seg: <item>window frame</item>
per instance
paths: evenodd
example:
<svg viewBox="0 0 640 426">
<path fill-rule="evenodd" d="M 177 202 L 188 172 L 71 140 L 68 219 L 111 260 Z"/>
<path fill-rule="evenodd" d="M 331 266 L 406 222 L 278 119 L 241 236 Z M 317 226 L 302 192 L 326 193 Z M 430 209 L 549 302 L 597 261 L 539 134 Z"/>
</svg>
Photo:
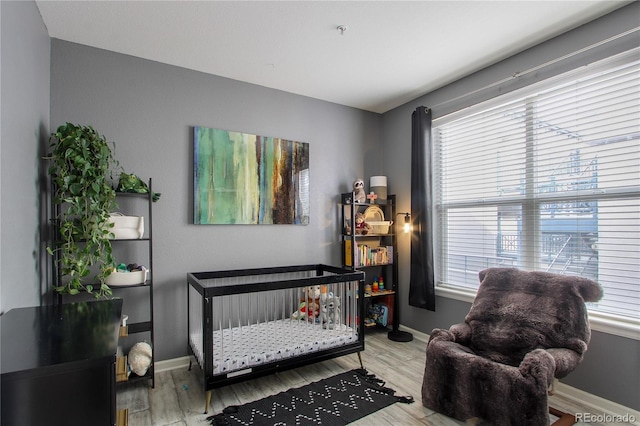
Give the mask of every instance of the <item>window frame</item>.
<svg viewBox="0 0 640 426">
<path fill-rule="evenodd" d="M 535 93 L 542 86 L 557 85 L 577 79 L 579 75 L 584 73 L 584 66 L 558 76 L 534 83 L 506 94 L 500 94 L 493 99 L 472 105 L 462 110 L 437 118 L 433 124 L 433 129 L 464 116 L 469 116 L 481 111 L 486 111 L 498 105 L 505 104 L 519 98 L 525 98 L 527 93 Z M 589 318 L 592 329 L 598 331 L 633 339 L 640 340 L 640 319 L 596 311 L 589 309 Z M 537 193 L 532 190 L 527 191 L 527 195 L 516 200 L 500 199 L 494 206 L 501 204 L 519 204 L 522 209 L 531 212 L 530 217 L 536 217 L 535 211 L 539 211 L 542 204 L 563 199 L 571 198 L 575 199 L 575 194 L 568 195 L 552 196 Z M 459 286 L 454 286 L 441 282 L 440 277 L 436 276 L 435 292 L 436 296 L 445 297 L 470 303 L 474 300 L 477 290 Z M 607 69 L 615 66 L 619 63 L 629 61 L 629 56 L 637 56 L 640 49 L 633 49 L 601 62 L 595 66 L 590 65 L 589 72 L 594 72 L 600 67 Z M 590 193 L 585 194 L 585 198 L 599 200 L 610 198 L 619 197 L 620 193 L 606 195 Z M 535 239 L 531 247 L 533 255 L 525 257 L 535 264 L 538 254 Z M 434 238 L 435 253 L 444 253 L 439 244 L 440 238 Z M 623 194 L 627 197 L 639 198 L 640 194 L 640 189 Z M 482 206 L 491 206 L 491 203 L 476 203 L 463 202 L 460 204 Z M 437 218 L 440 214 L 438 205 L 434 202 L 433 215 Z M 437 200 L 437 194 L 438 188 L 433 187 L 433 199 Z M 519 266 L 525 269 L 533 269 L 529 263 Z M 439 270 L 443 259 L 436 259 L 436 265 Z M 448 209 L 456 205 L 456 202 L 447 204 Z M 526 162 L 528 168 L 534 162 Z M 434 167 L 436 158 L 430 166 Z M 530 103 L 524 102 L 527 108 Z M 531 228 L 537 229 L 534 223 Z"/>
</svg>

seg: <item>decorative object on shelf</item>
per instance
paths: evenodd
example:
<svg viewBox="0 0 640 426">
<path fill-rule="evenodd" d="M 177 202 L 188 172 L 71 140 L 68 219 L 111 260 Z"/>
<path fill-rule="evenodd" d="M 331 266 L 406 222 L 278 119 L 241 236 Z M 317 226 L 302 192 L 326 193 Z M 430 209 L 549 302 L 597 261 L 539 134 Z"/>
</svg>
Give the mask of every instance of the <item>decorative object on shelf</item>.
<svg viewBox="0 0 640 426">
<path fill-rule="evenodd" d="M 386 201 L 387 197 L 387 176 L 370 176 L 370 191 L 378 195 L 380 202 Z"/>
<path fill-rule="evenodd" d="M 58 127 L 55 133 L 51 133 L 50 142 L 51 152 L 47 159 L 52 161 L 48 171 L 53 183 L 53 203 L 58 206 L 65 204 L 64 208 L 56 208 L 53 219 L 57 232 L 55 239 L 60 242 L 46 248 L 51 256 L 56 252 L 56 261 L 62 276 L 69 278 L 63 283 L 58 283 L 54 288 L 57 293 L 74 295 L 83 292 L 91 293 L 98 297 L 110 296 L 112 294 L 105 280 L 115 264 L 110 240 L 110 213 L 116 206 L 115 198 L 116 194 L 112 186 L 113 170 L 119 165 L 112 155 L 111 144 L 90 126 L 86 126 L 67 123 Z M 98 266 L 98 272 L 90 278 L 93 266 Z"/>
<path fill-rule="evenodd" d="M 380 207 L 376 206 L 371 206 L 366 209 L 364 213 L 365 219 L 371 226 L 371 232 L 375 234 L 388 234 L 389 228 L 393 222 L 384 220 L 384 212 Z"/>
<path fill-rule="evenodd" d="M 370 221 L 384 221 L 384 213 L 382 209 L 380 207 L 376 206 L 370 206 L 365 209 L 364 214 L 366 219 Z"/>
<path fill-rule="evenodd" d="M 370 204 L 374 204 L 376 199 L 378 198 L 378 194 L 377 196 L 374 192 L 370 192 L 366 197 L 369 201 Z"/>
<path fill-rule="evenodd" d="M 356 235 L 366 235 L 370 232 L 371 226 L 366 222 L 364 213 L 358 212 L 355 217 L 355 231 Z"/>
<path fill-rule="evenodd" d="M 368 318 L 376 324 L 386 327 L 388 324 L 388 312 L 389 310 L 387 306 L 383 304 L 373 304 L 369 306 L 368 314 Z"/>
<path fill-rule="evenodd" d="M 122 172 L 119 177 L 117 191 L 121 192 L 130 193 L 142 193 L 144 194 L 149 193 L 150 189 L 146 182 L 142 181 L 139 177 L 134 174 L 129 174 Z M 153 191 L 152 198 L 153 202 L 157 202 L 160 198 L 161 194 Z"/>
<path fill-rule="evenodd" d="M 128 361 L 130 368 L 132 372 L 139 376 L 144 376 L 146 373 L 152 362 L 152 348 L 148 343 L 144 342 L 138 342 L 133 346 L 129 352 L 128 357 Z"/>
<path fill-rule="evenodd" d="M 302 142 L 196 126 L 194 130 L 194 224 L 285 224 L 308 225 L 310 210 L 309 197 L 309 144 Z"/>
<path fill-rule="evenodd" d="M 105 282 L 110 286 L 125 286 L 130 285 L 143 284 L 147 281 L 148 275 L 150 271 L 144 266 L 139 266 L 136 264 L 125 265 L 120 263 L 117 268 L 110 273 L 105 279 Z"/>
<path fill-rule="evenodd" d="M 366 195 L 364 187 L 364 181 L 361 179 L 356 179 L 353 184 L 353 191 L 354 195 L 353 200 L 354 203 L 365 203 L 366 201 Z"/>
<path fill-rule="evenodd" d="M 111 225 L 111 232 L 113 235 L 114 239 L 142 239 L 144 234 L 144 216 L 127 216 L 117 212 L 110 213 L 109 222 Z"/>
</svg>

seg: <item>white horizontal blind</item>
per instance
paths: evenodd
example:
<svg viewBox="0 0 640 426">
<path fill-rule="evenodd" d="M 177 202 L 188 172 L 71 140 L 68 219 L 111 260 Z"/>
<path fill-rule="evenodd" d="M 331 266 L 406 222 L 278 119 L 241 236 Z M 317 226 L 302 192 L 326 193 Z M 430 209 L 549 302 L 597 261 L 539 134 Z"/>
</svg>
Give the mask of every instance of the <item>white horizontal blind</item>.
<svg viewBox="0 0 640 426">
<path fill-rule="evenodd" d="M 598 281 L 605 289 L 605 297 L 590 309 L 634 319 L 640 318 L 640 62 L 635 51 L 576 72 L 547 81 L 437 121 L 434 128 L 434 185 L 436 216 L 437 281 L 439 286 L 474 289 L 478 287 L 478 272 L 489 266 L 506 266 L 584 276 Z"/>
</svg>

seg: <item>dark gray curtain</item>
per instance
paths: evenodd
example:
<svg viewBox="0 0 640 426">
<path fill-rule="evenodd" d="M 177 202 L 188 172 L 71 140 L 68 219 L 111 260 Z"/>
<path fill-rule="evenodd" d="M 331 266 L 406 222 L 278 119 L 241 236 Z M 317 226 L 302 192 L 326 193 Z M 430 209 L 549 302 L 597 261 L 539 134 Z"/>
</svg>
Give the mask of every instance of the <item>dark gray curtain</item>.
<svg viewBox="0 0 640 426">
<path fill-rule="evenodd" d="M 411 242 L 411 259 L 409 305 L 435 311 L 434 262 L 433 246 L 431 238 L 433 225 L 432 210 L 432 177 L 431 166 L 432 144 L 431 138 L 432 120 L 431 110 L 421 106 L 412 113 L 412 148 L 411 171 L 411 211 L 413 228 Z"/>
</svg>

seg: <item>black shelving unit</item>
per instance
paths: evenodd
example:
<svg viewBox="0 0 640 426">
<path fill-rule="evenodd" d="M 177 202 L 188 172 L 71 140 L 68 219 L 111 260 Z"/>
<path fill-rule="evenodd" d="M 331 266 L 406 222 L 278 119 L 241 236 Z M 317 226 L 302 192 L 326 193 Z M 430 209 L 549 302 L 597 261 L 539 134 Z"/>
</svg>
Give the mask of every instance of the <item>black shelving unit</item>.
<svg viewBox="0 0 640 426">
<path fill-rule="evenodd" d="M 145 217 L 145 237 L 137 239 L 118 239 L 112 240 L 112 246 L 116 255 L 119 245 L 142 244 L 147 245 L 148 255 L 148 268 L 150 272 L 145 283 L 127 285 L 111 286 L 113 293 L 125 300 L 125 309 L 132 309 L 127 306 L 127 293 L 132 293 L 138 289 L 143 288 L 148 291 L 148 317 L 132 322 L 128 322 L 126 327 L 121 327 L 120 340 L 125 346 L 130 348 L 134 344 L 127 344 L 127 340 L 140 341 L 147 341 L 152 349 L 152 357 L 151 364 L 144 376 L 138 376 L 132 372 L 125 378 L 121 370 L 116 382 L 123 383 L 141 380 L 151 380 L 151 386 L 155 388 L 155 357 L 153 303 L 153 275 L 154 271 L 153 262 L 153 194 L 152 179 L 148 180 L 149 193 L 116 192 L 117 199 L 124 201 L 130 199 L 141 199 L 147 203 L 147 217 Z M 136 337 L 147 333 L 150 340 L 145 339 L 141 340 Z M 120 359 L 120 364 L 117 368 L 127 364 Z M 133 312 L 123 311 L 123 314 L 130 314 Z"/>
<path fill-rule="evenodd" d="M 340 200 L 341 216 L 341 237 L 342 265 L 346 268 L 365 271 L 365 284 L 371 285 L 375 277 L 384 277 L 385 291 L 374 291 L 365 293 L 365 305 L 368 306 L 372 303 L 378 303 L 386 305 L 388 309 L 388 318 L 387 327 L 397 328 L 397 304 L 396 298 L 398 278 L 397 260 L 397 235 L 395 231 L 396 195 L 388 195 L 387 200 L 378 200 L 374 203 L 353 203 L 354 193 L 343 193 Z M 373 207 L 377 207 L 383 212 L 384 220 L 393 222 L 384 233 L 384 227 L 374 227 L 364 235 L 355 233 L 355 219 L 357 213 L 365 213 L 367 209 Z M 381 246 L 387 256 L 375 256 L 376 251 Z M 367 246 L 371 251 L 362 249 Z M 360 251 L 364 252 L 361 256 Z"/>
<path fill-rule="evenodd" d="M 151 380 L 151 386 L 155 388 L 155 356 L 154 333 L 153 282 L 153 194 L 152 179 L 149 179 L 148 184 L 149 192 L 145 193 L 115 192 L 118 203 L 134 204 L 139 200 L 148 206 L 126 206 L 137 212 L 145 212 L 145 232 L 143 238 L 121 239 L 112 239 L 111 243 L 115 257 L 118 259 L 118 251 L 125 250 L 127 246 L 134 247 L 140 252 L 144 252 L 148 258 L 145 266 L 150 270 L 145 283 L 126 285 L 110 285 L 114 297 L 123 299 L 125 309 L 133 309 L 132 305 L 128 307 L 127 299 L 140 300 L 141 293 L 143 302 L 138 307 L 144 305 L 148 306 L 148 314 L 144 313 L 134 322 L 128 322 L 126 327 L 120 327 L 120 344 L 128 349 L 138 341 L 144 341 L 150 344 L 152 348 L 152 363 L 144 376 L 137 376 L 134 372 L 127 376 L 126 371 L 126 357 L 119 357 L 116 361 L 116 384 L 140 380 Z M 53 270 L 52 277 L 54 287 L 59 285 L 64 281 L 59 266 L 57 250 L 52 264 Z M 74 296 L 58 295 L 56 303 L 60 304 L 93 299 L 93 295 L 78 295 Z M 62 205 L 54 203 L 52 209 L 54 219 L 58 218 L 63 207 Z M 53 239 L 58 238 L 59 232 L 56 220 L 53 220 Z M 124 309 L 122 314 L 133 314 Z M 144 245 L 141 249 L 137 245 Z"/>
</svg>

